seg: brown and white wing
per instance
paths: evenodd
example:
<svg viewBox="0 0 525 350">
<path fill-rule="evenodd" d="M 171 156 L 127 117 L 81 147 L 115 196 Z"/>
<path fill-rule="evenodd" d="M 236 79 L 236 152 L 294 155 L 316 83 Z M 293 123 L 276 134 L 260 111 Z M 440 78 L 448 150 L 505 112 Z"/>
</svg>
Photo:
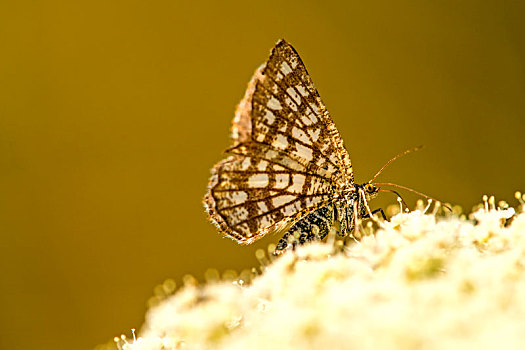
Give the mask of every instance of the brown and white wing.
<svg viewBox="0 0 525 350">
<path fill-rule="evenodd" d="M 223 233 L 235 239 L 240 243 L 247 244 L 253 242 L 269 232 L 282 230 L 309 211 L 328 201 L 332 195 L 331 184 L 322 177 L 304 172 L 301 165 L 290 159 L 286 160 L 287 166 L 281 165 L 278 161 L 284 159 L 277 155 L 272 159 L 259 157 L 254 155 L 244 156 L 233 155 L 220 162 L 214 167 L 207 194 L 204 201 L 211 219 Z M 242 146 L 240 152 L 249 151 Z"/>
<path fill-rule="evenodd" d="M 251 243 L 269 232 L 279 231 L 332 199 L 337 182 L 343 180 L 354 182 L 350 160 L 337 130 L 318 94 L 298 54 L 286 41 L 280 40 L 274 48 L 268 61 L 256 71 L 236 112 L 232 129 L 233 147 L 226 151 L 232 155 L 215 165 L 204 201 L 210 217 L 223 233 L 243 244 Z"/>
</svg>

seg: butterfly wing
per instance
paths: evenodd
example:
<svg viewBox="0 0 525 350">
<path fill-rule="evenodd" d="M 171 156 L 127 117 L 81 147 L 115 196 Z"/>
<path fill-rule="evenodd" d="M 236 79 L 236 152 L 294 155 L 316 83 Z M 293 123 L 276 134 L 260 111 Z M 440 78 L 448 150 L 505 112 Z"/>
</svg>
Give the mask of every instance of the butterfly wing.
<svg viewBox="0 0 525 350">
<path fill-rule="evenodd" d="M 232 128 L 233 147 L 226 151 L 231 155 L 217 164 L 213 169 L 204 203 L 212 220 L 223 233 L 243 244 L 248 244 L 270 232 L 282 230 L 333 198 L 335 189 L 340 181 L 353 183 L 353 175 L 349 156 L 345 149 L 341 138 L 306 70 L 298 54 L 286 41 L 280 40 L 274 48 L 267 62 L 256 71 L 236 112 Z"/>
</svg>

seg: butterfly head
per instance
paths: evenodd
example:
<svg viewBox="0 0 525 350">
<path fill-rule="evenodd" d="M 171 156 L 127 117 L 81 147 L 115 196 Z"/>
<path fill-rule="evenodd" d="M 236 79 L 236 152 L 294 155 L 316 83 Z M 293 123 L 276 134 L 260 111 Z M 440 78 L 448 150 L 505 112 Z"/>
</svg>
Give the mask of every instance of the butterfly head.
<svg viewBox="0 0 525 350">
<path fill-rule="evenodd" d="M 370 182 L 358 186 L 363 190 L 367 200 L 369 200 L 377 196 L 377 195 L 380 190 L 381 189 L 374 184 Z"/>
</svg>

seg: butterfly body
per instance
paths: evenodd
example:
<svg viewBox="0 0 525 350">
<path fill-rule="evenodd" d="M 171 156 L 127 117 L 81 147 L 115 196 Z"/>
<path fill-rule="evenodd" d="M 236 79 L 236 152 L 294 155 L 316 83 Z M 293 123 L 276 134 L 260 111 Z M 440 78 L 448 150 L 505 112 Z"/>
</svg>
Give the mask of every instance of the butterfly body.
<svg viewBox="0 0 525 350">
<path fill-rule="evenodd" d="M 357 219 L 365 217 L 371 212 L 366 202 L 377 194 L 378 188 L 370 183 L 355 185 L 351 162 L 338 131 L 311 80 L 299 56 L 290 44 L 281 39 L 274 48 L 267 62 L 257 69 L 235 114 L 231 134 L 233 145 L 226 152 L 229 156 L 214 166 L 204 203 L 210 218 L 222 233 L 242 244 L 249 244 L 269 233 L 285 232 L 277 247 L 278 253 L 288 248 L 305 242 L 324 238 L 333 227 L 339 235 L 346 236 L 354 230 Z"/>
</svg>

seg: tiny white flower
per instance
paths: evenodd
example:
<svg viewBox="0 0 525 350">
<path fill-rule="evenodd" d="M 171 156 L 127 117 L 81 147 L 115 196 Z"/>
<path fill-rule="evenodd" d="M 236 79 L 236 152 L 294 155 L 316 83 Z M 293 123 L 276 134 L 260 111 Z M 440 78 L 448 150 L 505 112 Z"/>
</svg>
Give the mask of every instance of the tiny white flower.
<svg viewBox="0 0 525 350">
<path fill-rule="evenodd" d="M 514 349 L 525 348 L 525 339 L 522 335 L 525 328 L 525 213 L 506 206 L 497 210 L 492 204 L 473 213 L 471 222 L 459 216 L 460 210 L 443 218 L 421 210 L 395 215 L 372 235 L 365 235 L 358 244 L 350 243 L 342 250 L 326 243 L 309 244 L 288 252 L 273 261 L 267 260 L 263 274 L 242 285 L 216 279 L 199 286 L 187 285 L 149 310 L 139 338 L 122 346 L 124 350 L 205 349 L 340 349 L 344 348 L 367 349 L 387 348 L 394 349 L 420 348 L 424 349 L 505 348 Z"/>
</svg>

